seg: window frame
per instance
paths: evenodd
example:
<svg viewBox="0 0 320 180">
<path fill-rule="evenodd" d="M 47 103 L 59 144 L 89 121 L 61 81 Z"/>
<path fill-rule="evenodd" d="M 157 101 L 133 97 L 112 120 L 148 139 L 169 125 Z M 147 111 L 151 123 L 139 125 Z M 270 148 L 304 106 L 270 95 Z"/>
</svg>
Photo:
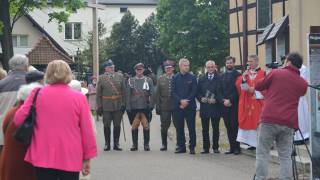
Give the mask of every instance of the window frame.
<svg viewBox="0 0 320 180">
<path fill-rule="evenodd" d="M 272 23 L 272 4 L 273 6 L 272 0 L 266 0 L 269 1 L 269 24 L 265 25 L 264 27 L 260 27 L 259 20 L 260 15 L 259 12 L 259 2 L 262 0 L 257 0 L 256 3 L 257 8 L 256 9 L 257 15 L 256 19 L 257 17 L 257 23 L 256 21 L 257 25 L 257 30 L 259 31 L 264 29 L 269 25 Z"/>
<path fill-rule="evenodd" d="M 12 44 L 14 48 L 28 48 L 29 46 L 29 35 L 27 34 L 13 34 L 12 37 Z M 24 46 L 25 45 L 21 45 L 21 36 L 26 36 L 26 43 L 28 43 Z M 16 38 L 16 47 L 13 42 L 13 38 Z"/>
<path fill-rule="evenodd" d="M 82 22 L 67 22 L 66 24 L 65 22 L 64 31 L 64 40 L 69 41 L 77 41 L 81 40 L 79 41 L 83 40 L 82 30 L 83 24 L 82 26 Z M 66 37 L 66 26 L 67 24 L 71 24 L 71 39 L 67 38 Z M 75 38 L 75 26 L 76 24 L 80 24 L 80 37 L 76 39 Z"/>
<path fill-rule="evenodd" d="M 128 11 L 128 7 L 120 7 L 120 13 L 127 13 Z M 122 10 L 125 9 L 125 11 Z"/>
</svg>

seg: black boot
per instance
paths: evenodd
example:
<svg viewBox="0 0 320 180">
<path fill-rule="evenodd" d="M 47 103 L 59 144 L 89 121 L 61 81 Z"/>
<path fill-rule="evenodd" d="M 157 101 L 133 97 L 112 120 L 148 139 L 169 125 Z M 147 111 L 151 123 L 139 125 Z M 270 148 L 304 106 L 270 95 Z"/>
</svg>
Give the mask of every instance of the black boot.
<svg viewBox="0 0 320 180">
<path fill-rule="evenodd" d="M 105 140 L 105 144 L 104 151 L 110 151 L 110 142 L 111 128 L 109 127 L 104 127 L 104 132 Z"/>
<path fill-rule="evenodd" d="M 114 145 L 113 149 L 117 151 L 122 151 L 122 150 L 119 145 L 119 140 L 121 129 L 120 127 L 114 127 L 113 135 L 114 141 Z"/>
<path fill-rule="evenodd" d="M 144 150 L 146 151 L 150 151 L 149 143 L 150 139 L 150 130 L 143 130 L 144 140 Z"/>
<path fill-rule="evenodd" d="M 161 131 L 162 144 L 162 148 L 161 146 L 160 151 L 167 151 L 167 131 Z"/>
<path fill-rule="evenodd" d="M 133 144 L 130 150 L 131 151 L 137 151 L 138 149 L 138 129 L 134 129 L 133 131 L 132 129 L 132 138 Z"/>
</svg>

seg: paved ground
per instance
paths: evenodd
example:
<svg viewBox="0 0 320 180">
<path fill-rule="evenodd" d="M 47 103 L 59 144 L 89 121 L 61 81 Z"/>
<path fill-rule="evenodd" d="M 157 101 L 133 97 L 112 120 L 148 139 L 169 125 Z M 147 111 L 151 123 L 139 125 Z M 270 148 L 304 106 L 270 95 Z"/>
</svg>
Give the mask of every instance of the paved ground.
<svg viewBox="0 0 320 180">
<path fill-rule="evenodd" d="M 139 132 L 139 142 L 140 148 L 138 152 L 130 152 L 129 149 L 132 143 L 131 138 L 131 134 L 129 125 L 125 114 L 125 127 L 127 139 L 125 143 L 122 133 L 120 145 L 125 150 L 121 152 L 112 151 L 108 152 L 103 152 L 102 148 L 104 143 L 103 137 L 102 124 L 101 120 L 97 124 L 97 131 L 98 129 L 97 139 L 99 150 L 98 157 L 93 160 L 92 165 L 92 172 L 91 179 L 96 180 L 104 180 L 108 179 L 119 180 L 142 180 L 146 179 L 151 180 L 210 180 L 214 179 L 221 180 L 229 180 L 233 179 L 240 180 L 251 180 L 254 173 L 254 158 L 243 155 L 236 156 L 232 155 L 216 154 L 202 155 L 198 153 L 195 155 L 191 155 L 187 153 L 178 155 L 174 154 L 175 141 L 169 140 L 169 150 L 166 152 L 159 151 L 160 145 L 160 128 L 159 117 L 154 115 L 151 125 L 151 152 L 145 152 L 143 150 L 142 131 Z M 275 177 L 274 172 L 278 172 L 278 165 L 271 165 L 270 169 L 271 177 Z M 198 136 L 199 142 L 202 136 Z M 200 150 L 201 146 L 196 149 Z"/>
</svg>

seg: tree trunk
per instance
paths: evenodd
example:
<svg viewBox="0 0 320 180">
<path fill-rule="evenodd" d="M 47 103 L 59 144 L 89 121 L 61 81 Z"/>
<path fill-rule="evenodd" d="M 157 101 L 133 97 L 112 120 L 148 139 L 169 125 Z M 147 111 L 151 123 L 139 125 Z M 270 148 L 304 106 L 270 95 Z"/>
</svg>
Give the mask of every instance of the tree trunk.
<svg viewBox="0 0 320 180">
<path fill-rule="evenodd" d="M 9 70 L 9 66 L 8 62 L 9 60 L 13 55 L 12 33 L 9 7 L 9 0 L 1 0 L 0 3 L 0 20 L 2 21 L 3 25 L 3 33 L 0 37 L 2 52 L 2 60 L 1 62 L 4 69 L 8 71 Z"/>
</svg>

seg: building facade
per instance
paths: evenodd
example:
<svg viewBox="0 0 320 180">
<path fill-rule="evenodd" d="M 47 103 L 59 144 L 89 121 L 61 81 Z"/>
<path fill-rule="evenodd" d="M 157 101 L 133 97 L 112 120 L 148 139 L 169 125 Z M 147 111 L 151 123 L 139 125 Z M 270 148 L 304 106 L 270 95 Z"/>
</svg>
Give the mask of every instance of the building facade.
<svg viewBox="0 0 320 180">
<path fill-rule="evenodd" d="M 256 54 L 260 57 L 260 64 L 263 68 L 267 64 L 275 61 L 280 62 L 282 56 L 285 56 L 289 52 L 298 52 L 303 55 L 304 61 L 306 64 L 307 54 L 307 36 L 311 31 L 316 31 L 320 25 L 320 15 L 317 7 L 320 7 L 320 0 L 307 0 L 303 1 L 299 0 L 229 0 L 229 27 L 230 49 L 230 55 L 235 56 L 237 60 L 238 65 L 245 63 L 247 55 Z"/>
</svg>

